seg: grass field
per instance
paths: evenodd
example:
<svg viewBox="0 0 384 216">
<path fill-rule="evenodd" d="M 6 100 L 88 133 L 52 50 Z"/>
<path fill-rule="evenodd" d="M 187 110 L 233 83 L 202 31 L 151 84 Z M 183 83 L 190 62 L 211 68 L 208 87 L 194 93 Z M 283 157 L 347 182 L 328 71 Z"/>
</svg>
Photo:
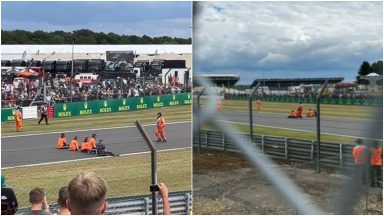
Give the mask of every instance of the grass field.
<svg viewBox="0 0 384 216">
<path fill-rule="evenodd" d="M 346 105 L 341 105 L 321 104 L 321 115 L 325 117 L 340 118 L 366 119 L 375 118 L 375 115 L 381 111 L 379 107 L 360 106 Z M 261 112 L 270 113 L 274 113 L 289 114 L 291 110 L 296 110 L 299 104 L 295 103 L 290 103 L 268 102 L 262 102 Z M 222 110 L 227 111 L 249 111 L 249 102 L 245 100 L 222 100 Z M 314 109 L 316 108 L 316 104 L 304 104 L 304 113 L 306 113 L 309 108 Z M 256 110 L 256 101 L 253 101 L 253 109 Z M 207 102 L 201 99 L 203 105 Z"/>
<path fill-rule="evenodd" d="M 2 123 L 1 128 L 2 136 L 25 134 L 56 131 L 69 130 L 91 129 L 100 128 L 124 126 L 134 125 L 135 120 L 138 119 L 143 124 L 151 124 L 155 123 L 156 117 L 158 112 L 162 112 L 167 121 L 167 122 L 190 121 L 192 115 L 191 106 L 186 105 L 184 106 L 180 106 L 166 107 L 158 109 L 151 109 L 129 112 L 121 112 L 74 117 L 60 118 L 49 121 L 50 125 L 45 125 L 45 121 L 38 125 L 36 120 L 23 120 L 23 128 L 22 132 L 15 132 L 15 122 L 10 122 Z"/>
<path fill-rule="evenodd" d="M 108 185 L 108 197 L 128 196 L 149 194 L 151 164 L 150 153 L 127 156 L 103 158 L 72 162 L 49 165 L 42 165 L 30 167 L 26 167 L 6 169 L 2 169 L 2 174 L 6 176 L 8 186 L 12 187 L 15 191 L 19 203 L 19 207 L 28 207 L 28 195 L 30 190 L 35 187 L 44 187 L 47 194 L 47 198 L 50 204 L 56 203 L 59 188 L 68 184 L 76 175 L 82 171 L 93 171 L 104 178 Z M 158 152 L 157 158 L 158 160 L 158 182 L 165 182 L 170 192 L 187 190 L 191 190 L 192 172 L 192 150 L 189 148 L 184 150 L 179 150 Z"/>
<path fill-rule="evenodd" d="M 321 116 L 344 119 L 374 119 L 376 114 L 380 111 L 381 107 L 354 106 L 346 105 L 337 105 L 321 104 Z M 316 132 L 309 132 L 286 129 L 275 128 L 259 126 L 254 126 L 253 131 L 255 135 L 281 136 L 284 137 L 308 140 L 316 140 Z M 262 102 L 261 112 L 270 113 L 289 114 L 290 110 L 298 108 L 298 104 L 292 103 Z M 242 111 L 244 112 L 249 111 L 249 107 L 248 101 L 240 100 L 222 100 L 222 111 Z M 322 134 L 320 139 L 325 142 L 346 143 L 354 143 L 355 139 L 350 137 Z M 238 129 L 240 133 L 249 133 L 249 124 L 232 123 L 233 126 Z M 309 108 L 314 109 L 316 104 L 304 104 L 304 111 L 306 112 Z M 209 125 L 205 125 L 202 129 L 215 129 Z M 253 109 L 256 110 L 256 102 L 254 102 Z M 207 102 L 202 99 L 202 105 Z"/>
</svg>

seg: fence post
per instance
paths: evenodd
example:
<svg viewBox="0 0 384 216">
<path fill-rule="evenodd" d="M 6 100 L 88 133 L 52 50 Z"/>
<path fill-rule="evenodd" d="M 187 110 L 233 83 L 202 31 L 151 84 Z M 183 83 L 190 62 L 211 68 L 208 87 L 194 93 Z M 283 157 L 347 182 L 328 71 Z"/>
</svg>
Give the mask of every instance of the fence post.
<svg viewBox="0 0 384 216">
<path fill-rule="evenodd" d="M 311 161 L 313 161 L 314 149 L 314 142 L 312 139 L 311 146 Z"/>
<path fill-rule="evenodd" d="M 147 196 L 145 199 L 144 197 L 144 203 L 145 215 L 148 215 L 149 213 L 149 200 Z"/>
<path fill-rule="evenodd" d="M 264 135 L 262 135 L 261 140 L 261 146 L 262 144 L 261 148 L 262 146 L 262 151 L 265 152 L 264 149 Z"/>
<path fill-rule="evenodd" d="M 189 215 L 191 210 L 192 198 L 191 193 L 186 193 L 186 208 L 187 212 L 186 210 L 186 215 Z"/>
<path fill-rule="evenodd" d="M 288 160 L 288 139 L 289 138 L 285 137 L 285 159 Z"/>
<path fill-rule="evenodd" d="M 205 139 L 206 145 L 206 149 L 208 149 L 208 131 L 205 131 Z"/>
<path fill-rule="evenodd" d="M 223 150 L 226 151 L 225 138 L 225 133 L 222 133 L 222 140 Z"/>
<path fill-rule="evenodd" d="M 340 144 L 340 168 L 343 168 L 343 144 Z"/>
</svg>

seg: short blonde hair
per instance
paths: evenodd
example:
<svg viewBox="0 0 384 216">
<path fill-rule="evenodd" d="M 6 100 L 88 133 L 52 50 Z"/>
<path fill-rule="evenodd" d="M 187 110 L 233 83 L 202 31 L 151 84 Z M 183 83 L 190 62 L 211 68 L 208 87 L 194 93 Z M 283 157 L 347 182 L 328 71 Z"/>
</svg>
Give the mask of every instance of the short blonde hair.
<svg viewBox="0 0 384 216">
<path fill-rule="evenodd" d="M 96 214 L 97 209 L 104 203 L 106 199 L 107 185 L 105 180 L 93 172 L 82 172 L 72 180 L 70 182 L 68 186 L 68 190 L 70 202 L 73 207 L 74 208 L 79 211 L 80 214 Z"/>
</svg>

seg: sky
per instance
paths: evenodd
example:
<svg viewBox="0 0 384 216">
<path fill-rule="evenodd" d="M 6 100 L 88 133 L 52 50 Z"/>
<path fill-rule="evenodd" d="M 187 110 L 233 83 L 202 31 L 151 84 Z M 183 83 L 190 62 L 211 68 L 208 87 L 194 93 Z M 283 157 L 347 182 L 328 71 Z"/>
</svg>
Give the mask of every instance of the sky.
<svg viewBox="0 0 384 216">
<path fill-rule="evenodd" d="M 78 2 L 60 2 L 48 1 L 32 2 L 22 1 L 20 2 L 2 1 L 1 18 L 2 30 L 11 30 L 20 29 L 30 31 L 42 30 L 45 31 L 53 31 L 60 30 L 70 32 L 80 29 L 89 29 L 96 32 L 103 32 L 107 33 L 112 32 L 119 34 L 143 36 L 144 34 L 151 37 L 164 36 L 187 38 L 192 37 L 192 6 L 191 2 L 107 2 L 100 1 Z"/>
<path fill-rule="evenodd" d="M 241 75 L 239 84 L 249 84 L 257 78 L 293 78 L 334 77 L 339 76 L 344 77 L 346 81 L 354 81 L 359 67 L 363 61 L 374 62 L 383 58 L 383 19 L 382 2 L 240 2 L 199 2 L 194 9 L 194 22 L 193 41 L 194 71 L 203 74 L 228 73 Z"/>
</svg>

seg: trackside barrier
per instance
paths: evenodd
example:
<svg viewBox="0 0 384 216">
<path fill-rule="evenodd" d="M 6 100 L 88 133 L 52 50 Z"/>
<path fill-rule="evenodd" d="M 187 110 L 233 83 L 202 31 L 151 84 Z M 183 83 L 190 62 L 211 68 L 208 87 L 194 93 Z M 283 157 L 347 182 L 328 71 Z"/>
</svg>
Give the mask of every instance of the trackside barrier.
<svg viewBox="0 0 384 216">
<path fill-rule="evenodd" d="M 370 98 L 365 99 L 341 98 L 321 98 L 321 103 L 324 104 L 328 104 L 349 105 L 373 106 L 377 106 L 380 105 L 380 98 L 378 97 L 372 97 Z M 306 98 L 293 97 L 279 96 L 261 96 L 261 100 L 263 101 L 270 102 L 276 102 L 297 103 L 302 102 L 307 104 L 308 103 L 316 103 L 316 97 Z M 235 95 L 227 94 L 223 97 L 227 100 L 248 100 L 248 95 Z M 255 95 L 252 99 L 256 99 L 260 96 Z"/>
<path fill-rule="evenodd" d="M 150 214 L 152 211 L 151 205 L 152 207 L 151 195 L 143 195 L 141 196 L 117 197 L 108 199 L 108 208 L 106 212 L 107 215 L 127 214 L 146 215 Z M 169 199 L 171 210 L 172 215 L 184 215 L 189 214 L 192 208 L 192 191 L 182 191 L 180 192 L 175 192 L 169 193 Z M 56 204 L 50 206 L 51 212 L 56 213 L 60 207 Z M 158 214 L 162 214 L 162 200 L 158 198 L 159 210 Z M 24 208 L 19 211 L 24 212 L 30 208 Z"/>
<path fill-rule="evenodd" d="M 187 105 L 192 103 L 191 93 L 181 93 L 177 94 L 169 94 L 157 96 L 132 97 L 120 99 L 101 100 L 95 101 L 81 102 L 67 103 L 55 104 L 55 118 L 75 116 L 91 115 L 95 114 L 104 113 L 118 112 L 125 111 L 131 111 L 144 109 L 164 107 L 170 106 Z"/>
<path fill-rule="evenodd" d="M 315 162 L 315 160 L 317 153 L 315 148 L 317 143 L 313 141 L 288 138 L 284 137 L 270 136 L 258 135 L 254 135 L 252 140 L 254 144 L 266 154 L 274 158 L 300 161 Z M 322 142 L 321 145 L 321 158 L 320 158 L 322 166 L 333 168 L 353 169 L 354 167 L 352 152 L 353 144 L 345 144 Z M 213 149 L 234 152 L 240 152 L 233 140 L 229 139 L 227 135 L 219 131 L 201 130 L 201 139 L 202 147 L 209 149 Z M 198 137 L 194 136 L 192 145 L 197 146 Z M 242 137 L 249 137 L 249 134 L 241 134 Z"/>
<path fill-rule="evenodd" d="M 180 93 L 178 94 L 168 94 L 160 96 L 129 97 L 129 98 L 118 99 L 104 100 L 81 102 L 65 103 L 55 104 L 55 106 L 48 106 L 48 117 L 56 118 L 76 116 L 90 115 L 94 114 L 115 112 L 128 111 L 161 107 L 184 105 L 187 105 L 192 103 L 191 93 Z M 10 121 L 14 121 L 14 117 L 15 109 L 9 108 L 2 108 L 1 111 L 1 122 Z"/>
</svg>

